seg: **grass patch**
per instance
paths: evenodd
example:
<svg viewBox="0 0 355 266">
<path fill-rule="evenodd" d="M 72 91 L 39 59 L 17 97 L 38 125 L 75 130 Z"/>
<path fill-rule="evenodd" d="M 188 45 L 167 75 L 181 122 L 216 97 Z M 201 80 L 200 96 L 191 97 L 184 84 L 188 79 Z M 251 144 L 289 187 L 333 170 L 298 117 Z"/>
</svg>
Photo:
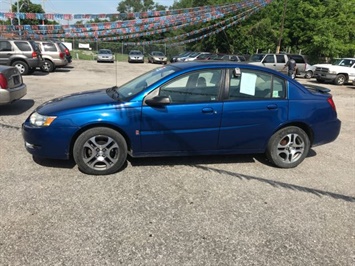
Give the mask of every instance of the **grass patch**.
<svg viewBox="0 0 355 266">
<path fill-rule="evenodd" d="M 97 51 L 79 50 L 72 50 L 71 53 L 73 60 L 96 60 Z M 126 54 L 116 53 L 115 55 L 116 61 L 127 61 L 128 55 Z"/>
</svg>

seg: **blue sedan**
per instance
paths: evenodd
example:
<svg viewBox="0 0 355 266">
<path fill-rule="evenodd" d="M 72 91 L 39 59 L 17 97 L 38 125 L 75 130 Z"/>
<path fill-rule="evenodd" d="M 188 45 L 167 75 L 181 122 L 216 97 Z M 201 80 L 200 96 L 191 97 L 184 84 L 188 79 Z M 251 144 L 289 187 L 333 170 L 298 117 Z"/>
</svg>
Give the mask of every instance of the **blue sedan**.
<svg viewBox="0 0 355 266">
<path fill-rule="evenodd" d="M 126 161 L 128 155 L 135 157 L 202 155 L 233 154 L 249 154 L 264 153 L 270 162 L 280 168 L 292 168 L 300 164 L 306 157 L 311 147 L 335 141 L 339 133 L 341 126 L 330 91 L 321 87 L 306 87 L 284 75 L 270 69 L 242 63 L 201 61 L 166 65 L 148 72 L 119 87 L 114 87 L 69 95 L 51 100 L 38 107 L 27 119 L 22 126 L 22 132 L 27 151 L 34 156 L 56 159 L 68 159 L 73 158 L 81 171 L 87 174 L 100 175 L 112 174 L 120 170 Z"/>
</svg>

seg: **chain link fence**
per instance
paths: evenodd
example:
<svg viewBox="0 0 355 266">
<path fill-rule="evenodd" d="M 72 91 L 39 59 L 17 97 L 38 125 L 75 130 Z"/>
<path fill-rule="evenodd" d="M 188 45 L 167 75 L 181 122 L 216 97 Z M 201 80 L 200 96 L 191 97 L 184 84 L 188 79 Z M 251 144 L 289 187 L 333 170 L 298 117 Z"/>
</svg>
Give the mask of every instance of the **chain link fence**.
<svg viewBox="0 0 355 266">
<path fill-rule="evenodd" d="M 84 54 L 89 55 L 91 54 L 94 60 L 96 54 L 99 49 L 110 49 L 114 53 L 119 55 L 126 56 L 132 50 L 139 50 L 143 52 L 145 56 L 146 56 L 153 51 L 160 51 L 164 53 L 168 58 L 169 61 L 172 56 L 182 53 L 186 50 L 186 46 L 174 46 L 166 43 L 160 44 L 135 45 L 131 43 L 119 42 L 115 41 L 115 42 L 91 41 L 85 41 L 72 39 L 70 40 L 65 40 L 65 42 L 72 44 L 72 49 L 78 51 L 76 50 L 80 50 L 84 52 Z M 73 57 L 76 59 L 84 59 L 79 57 L 81 53 Z"/>
</svg>

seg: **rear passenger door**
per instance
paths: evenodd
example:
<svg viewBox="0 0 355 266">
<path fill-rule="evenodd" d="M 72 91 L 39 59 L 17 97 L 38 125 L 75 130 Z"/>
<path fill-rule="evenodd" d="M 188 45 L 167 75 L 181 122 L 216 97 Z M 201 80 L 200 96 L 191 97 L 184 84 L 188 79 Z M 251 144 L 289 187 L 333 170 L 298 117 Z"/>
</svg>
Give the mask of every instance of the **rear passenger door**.
<svg viewBox="0 0 355 266">
<path fill-rule="evenodd" d="M 276 65 L 275 70 L 280 71 L 278 72 L 282 72 L 286 74 L 287 74 L 287 68 L 283 69 L 288 59 L 286 55 L 284 54 L 278 54 L 274 55 L 276 56 Z"/>
<path fill-rule="evenodd" d="M 286 81 L 278 76 L 269 73 L 248 69 L 238 68 L 236 69 L 230 69 L 229 78 L 227 82 L 228 92 L 225 98 L 221 123 L 219 142 L 219 149 L 230 150 L 242 152 L 260 152 L 265 146 L 269 138 L 274 132 L 276 128 L 288 119 L 288 100 L 286 94 Z"/>
</svg>

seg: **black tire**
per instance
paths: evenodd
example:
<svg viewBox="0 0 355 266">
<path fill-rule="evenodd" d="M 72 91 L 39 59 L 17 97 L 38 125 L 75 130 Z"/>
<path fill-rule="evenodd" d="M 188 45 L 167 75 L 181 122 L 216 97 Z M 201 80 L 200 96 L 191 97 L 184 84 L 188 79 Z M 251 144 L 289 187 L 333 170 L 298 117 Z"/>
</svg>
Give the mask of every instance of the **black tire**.
<svg viewBox="0 0 355 266">
<path fill-rule="evenodd" d="M 120 170 L 125 162 L 127 157 L 127 145 L 125 140 L 121 134 L 114 130 L 109 128 L 100 127 L 90 129 L 82 133 L 75 142 L 73 149 L 73 157 L 80 170 L 84 173 L 94 175 L 105 175 L 112 174 Z"/>
<path fill-rule="evenodd" d="M 310 147 L 310 141 L 308 136 L 303 130 L 299 128 L 294 126 L 290 126 L 279 130 L 271 137 L 268 143 L 266 154 L 267 157 L 272 163 L 281 168 L 291 168 L 295 167 L 301 163 L 305 158 L 308 154 Z"/>
<path fill-rule="evenodd" d="M 29 66 L 27 65 L 28 64 L 22 61 L 14 61 L 16 62 L 12 63 L 12 67 L 13 66 L 17 67 L 21 74 L 23 75 L 27 75 L 29 71 Z"/>
<path fill-rule="evenodd" d="M 346 76 L 343 74 L 338 74 L 335 79 L 334 82 L 335 85 L 342 85 L 346 83 Z"/>
<path fill-rule="evenodd" d="M 306 72 L 305 77 L 307 79 L 309 79 L 313 77 L 313 71 L 310 70 Z"/>
<path fill-rule="evenodd" d="M 54 72 L 55 68 L 55 66 L 53 62 L 49 60 L 45 60 L 43 66 L 41 68 L 42 71 L 45 72 Z"/>
</svg>

